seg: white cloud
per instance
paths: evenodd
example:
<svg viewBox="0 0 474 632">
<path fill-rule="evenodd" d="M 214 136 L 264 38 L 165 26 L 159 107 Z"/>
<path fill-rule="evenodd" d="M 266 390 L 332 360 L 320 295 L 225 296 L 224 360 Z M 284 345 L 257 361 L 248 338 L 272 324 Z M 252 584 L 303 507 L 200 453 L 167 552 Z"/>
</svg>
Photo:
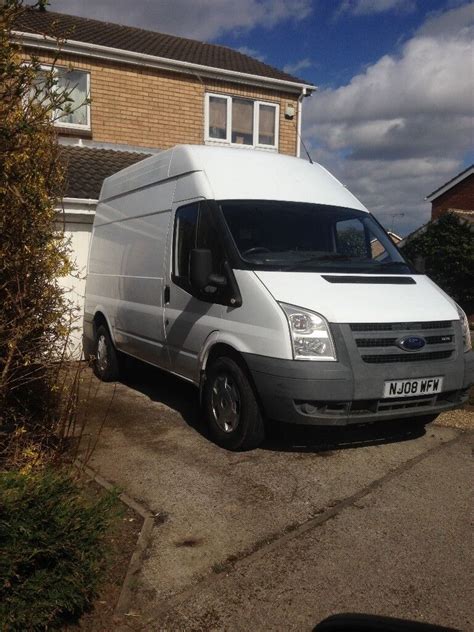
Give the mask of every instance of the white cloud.
<svg viewBox="0 0 474 632">
<path fill-rule="evenodd" d="M 388 12 L 408 13 L 414 11 L 416 8 L 416 4 L 415 0 L 344 0 L 337 12 L 337 16 L 346 13 L 358 16 L 377 14 Z"/>
<path fill-rule="evenodd" d="M 329 162 L 355 194 L 384 220 L 389 220 L 392 213 L 405 212 L 404 229 L 411 229 L 428 220 L 430 207 L 422 199 L 461 169 L 464 156 L 472 147 L 474 119 L 473 98 L 474 94 L 472 44 L 474 33 L 474 12 L 462 6 L 429 19 L 402 48 L 399 55 L 386 55 L 352 79 L 350 83 L 337 89 L 321 91 L 305 103 L 305 134 L 321 158 Z"/>
<path fill-rule="evenodd" d="M 312 62 L 309 58 L 305 58 L 295 62 L 286 64 L 283 68 L 284 72 L 291 74 L 296 74 L 301 71 L 308 68 L 313 66 Z"/>
<path fill-rule="evenodd" d="M 455 37 L 464 30 L 472 27 L 474 16 L 474 5 L 470 2 L 454 10 L 448 11 L 444 13 L 438 13 L 431 16 L 421 27 L 418 32 L 419 36 L 448 38 L 453 36 Z"/>
<path fill-rule="evenodd" d="M 87 0 L 52 0 L 50 10 L 101 20 L 115 22 L 202 40 L 212 40 L 226 33 L 238 31 L 246 32 L 258 26 L 270 29 L 283 22 L 293 21 L 298 22 L 308 17 L 312 10 L 312 0 L 226 0 L 141 0 L 132 2 L 126 0 Z"/>
</svg>

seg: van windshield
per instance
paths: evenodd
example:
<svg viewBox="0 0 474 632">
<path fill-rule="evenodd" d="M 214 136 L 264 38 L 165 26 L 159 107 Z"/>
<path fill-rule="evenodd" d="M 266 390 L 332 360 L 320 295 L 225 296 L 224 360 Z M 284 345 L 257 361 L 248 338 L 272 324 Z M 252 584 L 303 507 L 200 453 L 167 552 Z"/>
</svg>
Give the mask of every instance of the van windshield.
<svg viewBox="0 0 474 632">
<path fill-rule="evenodd" d="M 239 201 L 234 200 L 218 202 L 241 258 L 246 265 L 254 269 L 309 271 L 396 273 L 410 273 L 411 269 L 388 236 L 371 214 L 353 209 L 326 205 L 273 201 L 247 200 Z"/>
</svg>

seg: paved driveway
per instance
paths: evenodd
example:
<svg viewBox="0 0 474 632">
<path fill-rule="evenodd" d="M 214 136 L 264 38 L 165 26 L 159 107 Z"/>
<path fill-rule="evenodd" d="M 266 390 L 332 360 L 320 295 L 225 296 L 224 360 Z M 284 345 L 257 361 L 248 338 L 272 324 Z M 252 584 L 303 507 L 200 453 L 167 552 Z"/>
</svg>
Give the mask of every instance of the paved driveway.
<svg viewBox="0 0 474 632">
<path fill-rule="evenodd" d="M 472 619 L 472 539 L 469 522 L 472 505 L 472 433 L 438 425 L 424 427 L 409 421 L 359 428 L 323 431 L 310 428 L 276 427 L 262 448 L 248 453 L 230 453 L 215 446 L 204 435 L 197 412 L 195 389 L 159 371 L 134 365 L 128 384 L 106 385 L 93 381 L 88 409 L 93 433 L 106 417 L 91 464 L 102 476 L 118 484 L 132 497 L 142 502 L 157 516 L 151 545 L 136 584 L 133 626 L 145 630 L 308 630 L 324 617 L 337 612 L 359 611 L 429 621 L 468 630 Z"/>
</svg>

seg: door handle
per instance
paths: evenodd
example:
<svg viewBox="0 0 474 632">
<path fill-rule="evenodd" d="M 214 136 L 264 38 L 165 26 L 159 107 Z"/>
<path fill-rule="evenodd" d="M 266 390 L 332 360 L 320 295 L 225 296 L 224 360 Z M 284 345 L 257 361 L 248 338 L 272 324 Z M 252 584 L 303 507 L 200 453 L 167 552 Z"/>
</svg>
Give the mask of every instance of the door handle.
<svg viewBox="0 0 474 632">
<path fill-rule="evenodd" d="M 170 302 L 170 288 L 167 284 L 164 289 L 164 303 L 166 304 Z"/>
</svg>

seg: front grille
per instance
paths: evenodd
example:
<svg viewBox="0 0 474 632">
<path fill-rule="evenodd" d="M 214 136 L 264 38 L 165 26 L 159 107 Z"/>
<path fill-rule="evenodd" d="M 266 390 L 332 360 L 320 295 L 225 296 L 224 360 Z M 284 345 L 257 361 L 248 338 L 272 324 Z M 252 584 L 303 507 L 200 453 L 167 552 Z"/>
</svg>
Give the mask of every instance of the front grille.
<svg viewBox="0 0 474 632">
<path fill-rule="evenodd" d="M 443 335 L 439 336 L 429 336 L 425 337 L 427 344 L 439 344 L 452 343 L 454 339 L 454 335 Z"/>
<path fill-rule="evenodd" d="M 374 338 L 372 339 L 356 339 L 356 343 L 358 347 L 382 347 L 395 346 L 397 338 Z"/>
<path fill-rule="evenodd" d="M 452 328 L 452 321 L 432 321 L 430 322 L 420 322 L 398 323 L 354 323 L 350 325 L 352 331 L 362 332 L 377 331 L 397 331 L 401 330 L 408 331 Z"/>
<path fill-rule="evenodd" d="M 438 360 L 450 358 L 453 352 L 451 349 L 447 351 L 443 351 L 423 353 L 409 353 L 403 352 L 403 355 L 388 354 L 380 355 L 362 355 L 363 361 L 367 363 L 386 363 L 409 362 L 432 360 Z"/>
<path fill-rule="evenodd" d="M 366 338 L 362 339 L 356 339 L 357 346 L 365 348 L 370 347 L 385 347 L 396 346 L 397 338 Z M 426 336 L 425 340 L 427 344 L 443 344 L 452 343 L 453 339 L 453 335 L 443 335 L 439 336 Z"/>
<path fill-rule="evenodd" d="M 428 322 L 365 323 L 354 323 L 349 325 L 356 346 L 361 356 L 362 361 L 372 364 L 401 363 L 444 360 L 450 358 L 455 353 L 455 339 L 453 321 L 432 321 Z M 424 338 L 426 345 L 421 351 L 410 351 L 399 347 L 396 342 L 409 335 L 418 335 Z"/>
</svg>

